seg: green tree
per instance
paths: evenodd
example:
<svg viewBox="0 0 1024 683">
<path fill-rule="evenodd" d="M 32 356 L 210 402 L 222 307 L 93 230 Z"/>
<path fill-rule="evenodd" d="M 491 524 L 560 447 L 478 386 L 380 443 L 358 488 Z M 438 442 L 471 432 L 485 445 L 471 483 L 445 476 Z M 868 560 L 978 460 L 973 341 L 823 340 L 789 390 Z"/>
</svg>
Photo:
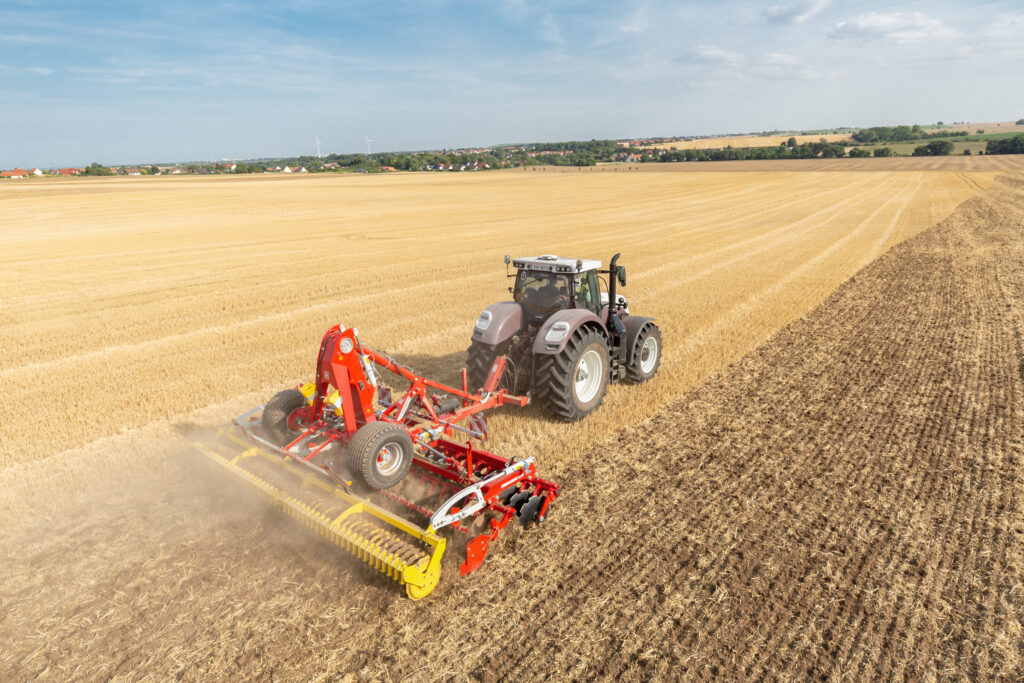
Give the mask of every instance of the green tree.
<svg viewBox="0 0 1024 683">
<path fill-rule="evenodd" d="M 94 176 L 109 176 L 114 174 L 110 168 L 94 162 L 87 167 L 86 168 L 84 174 Z"/>
<path fill-rule="evenodd" d="M 999 140 L 989 140 L 986 145 L 986 154 L 1024 154 L 1024 133 L 1010 138 Z"/>
<path fill-rule="evenodd" d="M 860 147 L 856 147 L 849 150 L 849 155 L 851 158 L 855 158 L 870 157 L 872 153 L 868 150 Z"/>
<path fill-rule="evenodd" d="M 797 142 L 795 137 L 790 137 L 785 144 L 788 148 L 793 148 L 797 146 Z"/>
<path fill-rule="evenodd" d="M 883 147 L 873 150 L 873 156 L 878 157 L 889 157 L 893 156 L 893 150 L 888 147 Z"/>
<path fill-rule="evenodd" d="M 945 140 L 936 140 L 920 146 L 916 147 L 913 152 L 913 156 L 946 156 L 951 154 L 954 148 L 953 143 Z"/>
</svg>

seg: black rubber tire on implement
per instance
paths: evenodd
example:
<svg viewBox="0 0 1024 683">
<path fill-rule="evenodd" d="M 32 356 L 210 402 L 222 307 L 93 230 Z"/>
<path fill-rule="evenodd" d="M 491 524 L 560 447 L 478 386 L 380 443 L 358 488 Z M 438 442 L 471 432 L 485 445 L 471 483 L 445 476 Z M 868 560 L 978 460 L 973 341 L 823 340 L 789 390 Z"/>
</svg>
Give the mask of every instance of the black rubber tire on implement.
<svg viewBox="0 0 1024 683">
<path fill-rule="evenodd" d="M 299 436 L 302 431 L 292 430 L 289 426 L 289 418 L 295 411 L 307 406 L 305 398 L 301 392 L 295 389 L 290 389 L 278 393 L 268 401 L 264 408 L 261 418 L 261 425 L 268 438 L 271 442 L 283 447 Z"/>
<path fill-rule="evenodd" d="M 387 422 L 379 421 L 365 424 L 357 430 L 347 448 L 350 470 L 372 489 L 384 489 L 395 485 L 405 477 L 411 466 L 413 458 L 413 442 L 407 431 L 398 425 Z M 378 454 L 386 457 L 383 462 L 378 462 Z"/>
<path fill-rule="evenodd" d="M 659 328 L 653 323 L 648 323 L 643 328 L 634 343 L 631 360 L 627 368 L 628 377 L 632 383 L 640 383 L 648 381 L 656 375 L 659 368 L 661 359 L 662 339 Z M 647 344 L 653 344 L 653 349 L 647 350 L 655 354 L 652 367 L 648 362 L 648 369 L 644 370 L 645 359 L 643 353 Z M 648 342 L 651 338 L 654 342 Z"/>
<path fill-rule="evenodd" d="M 558 354 L 538 356 L 534 387 L 537 403 L 544 407 L 553 416 L 565 422 L 577 422 L 600 406 L 607 390 L 610 363 L 607 341 L 603 334 L 592 328 L 581 328 L 576 330 L 562 351 Z M 596 393 L 589 401 L 581 402 L 576 395 L 575 380 L 581 360 L 586 353 L 592 350 L 599 354 L 602 376 Z"/>
</svg>

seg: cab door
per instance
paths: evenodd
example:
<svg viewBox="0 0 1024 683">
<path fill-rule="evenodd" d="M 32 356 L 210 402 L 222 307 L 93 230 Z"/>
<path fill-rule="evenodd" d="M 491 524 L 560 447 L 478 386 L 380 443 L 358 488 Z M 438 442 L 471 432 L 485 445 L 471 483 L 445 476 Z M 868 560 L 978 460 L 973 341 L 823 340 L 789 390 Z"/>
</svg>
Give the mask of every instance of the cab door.
<svg viewBox="0 0 1024 683">
<path fill-rule="evenodd" d="M 600 316 L 601 309 L 600 294 L 595 270 L 591 270 L 580 274 L 575 278 L 575 307 L 589 310 Z"/>
</svg>

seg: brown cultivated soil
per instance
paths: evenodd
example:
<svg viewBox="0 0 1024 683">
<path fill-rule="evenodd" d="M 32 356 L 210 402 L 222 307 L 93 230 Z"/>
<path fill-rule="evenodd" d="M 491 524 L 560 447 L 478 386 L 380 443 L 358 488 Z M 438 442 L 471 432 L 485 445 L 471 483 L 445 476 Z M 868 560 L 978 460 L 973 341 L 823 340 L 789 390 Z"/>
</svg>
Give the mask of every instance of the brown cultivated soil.
<svg viewBox="0 0 1024 683">
<path fill-rule="evenodd" d="M 771 301 L 793 320 L 734 361 L 708 361 L 712 373 L 679 395 L 662 385 L 645 421 L 629 419 L 628 402 L 648 387 L 625 387 L 572 448 L 546 453 L 542 431 L 568 443 L 570 433 L 530 412 L 502 423 L 538 453 L 543 475 L 563 483 L 564 494 L 541 527 L 504 534 L 481 569 L 466 579 L 448 576 L 427 600 L 412 603 L 395 585 L 268 508 L 247 490 L 210 472 L 186 447 L 198 430 L 179 420 L 172 438 L 160 424 L 117 436 L 100 413 L 80 420 L 96 437 L 88 452 L 41 459 L 28 437 L 7 445 L 3 482 L 33 482 L 34 498 L 4 492 L 0 532 L 0 680 L 126 678 L 360 680 L 586 680 L 614 678 L 1020 679 L 1024 668 L 1024 176 L 999 176 L 929 229 L 912 233 L 806 309 L 771 298 L 791 281 L 771 281 L 713 314 L 727 322 L 679 337 L 674 346 L 698 357 L 700 333 L 743 350 L 745 316 L 756 302 Z M 806 261 L 846 253 L 810 234 L 789 238 Z M 898 214 L 876 233 L 871 215 L 849 219 L 872 250 L 889 240 Z M 911 196 L 929 177 L 885 176 L 892 197 Z M 70 415 L 81 405 L 54 389 L 48 399 Z M 167 376 L 204 381 L 205 366 L 197 363 Z M 681 351 L 666 375 L 685 381 Z M 736 225 L 745 250 L 764 247 Z M 652 277 L 650 300 L 670 304 Z M 831 200 L 845 213 L 854 209 L 840 194 Z M 165 318 L 172 332 L 185 312 Z M 863 265 L 853 253 L 837 263 Z M 214 288 L 213 277 L 189 285 Z M 52 482 L 37 483 L 43 466 Z M 35 412 L 16 413 L 31 425 Z M 785 273 L 816 272 L 795 265 Z"/>
<path fill-rule="evenodd" d="M 1024 155 L 959 155 L 940 157 L 917 157 L 909 156 L 889 157 L 769 160 L 718 161 L 696 162 L 663 162 L 605 164 L 588 168 L 592 172 L 624 172 L 628 170 L 637 170 L 647 172 L 701 172 L 710 173 L 723 172 L 780 171 L 803 172 L 836 171 L 942 171 L 958 172 L 969 171 L 1024 171 Z M 576 173 L 580 170 L 572 167 L 527 167 L 516 172 L 553 172 Z"/>
</svg>

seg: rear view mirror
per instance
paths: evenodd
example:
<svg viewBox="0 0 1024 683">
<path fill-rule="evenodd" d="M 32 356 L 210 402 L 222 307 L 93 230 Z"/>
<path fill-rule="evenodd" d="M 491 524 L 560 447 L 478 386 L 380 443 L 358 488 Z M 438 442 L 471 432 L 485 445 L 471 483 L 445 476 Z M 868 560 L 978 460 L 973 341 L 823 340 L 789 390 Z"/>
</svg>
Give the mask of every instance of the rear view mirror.
<svg viewBox="0 0 1024 683">
<path fill-rule="evenodd" d="M 617 266 L 617 277 L 620 285 L 625 286 L 626 284 L 626 270 L 625 266 Z"/>
<path fill-rule="evenodd" d="M 507 267 L 510 263 L 510 257 L 507 253 L 505 256 L 504 254 L 504 263 Z"/>
</svg>

